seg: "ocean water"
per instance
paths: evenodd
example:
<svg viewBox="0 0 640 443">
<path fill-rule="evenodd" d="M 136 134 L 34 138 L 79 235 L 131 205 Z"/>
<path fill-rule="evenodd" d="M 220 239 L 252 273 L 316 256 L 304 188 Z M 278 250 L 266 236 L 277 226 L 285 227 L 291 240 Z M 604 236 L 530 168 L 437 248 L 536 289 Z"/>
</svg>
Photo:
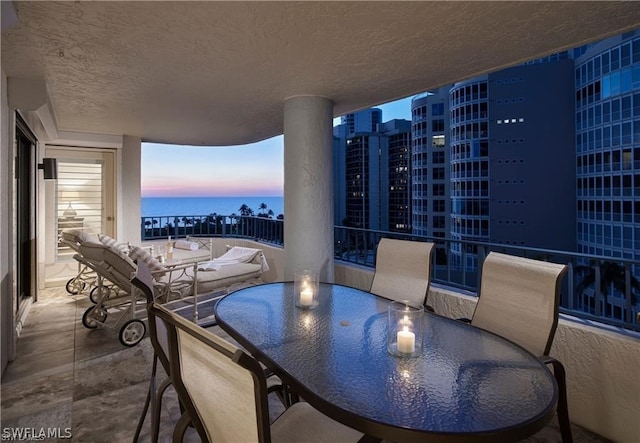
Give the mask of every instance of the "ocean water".
<svg viewBox="0 0 640 443">
<path fill-rule="evenodd" d="M 141 200 L 141 212 L 143 217 L 170 216 L 187 216 L 208 215 L 214 213 L 222 215 L 240 214 L 240 208 L 244 203 L 255 212 L 256 216 L 260 211 L 259 207 L 264 202 L 267 206 L 266 211 L 272 210 L 274 213 L 274 218 L 284 213 L 284 204 L 283 197 L 143 197 Z"/>
</svg>

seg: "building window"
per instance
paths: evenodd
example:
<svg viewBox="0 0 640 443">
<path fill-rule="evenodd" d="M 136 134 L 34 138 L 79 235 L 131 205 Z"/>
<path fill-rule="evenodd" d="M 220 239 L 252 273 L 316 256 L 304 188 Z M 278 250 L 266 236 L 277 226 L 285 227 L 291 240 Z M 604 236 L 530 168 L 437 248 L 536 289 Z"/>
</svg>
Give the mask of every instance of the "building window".
<svg viewBox="0 0 640 443">
<path fill-rule="evenodd" d="M 444 103 L 436 103 L 432 104 L 432 116 L 440 116 L 444 115 Z"/>
<path fill-rule="evenodd" d="M 445 162 L 445 157 L 444 152 L 440 151 L 436 152 L 432 152 L 432 163 L 435 164 L 444 164 Z"/>
<path fill-rule="evenodd" d="M 443 184 L 434 184 L 433 187 L 433 195 L 436 196 L 444 196 L 445 194 L 445 185 Z"/>
<path fill-rule="evenodd" d="M 443 148 L 445 145 L 445 136 L 443 135 L 432 136 L 432 147 L 435 148 Z M 639 103 L 639 107 L 640 105 L 640 98 L 638 99 Z"/>
<path fill-rule="evenodd" d="M 433 168 L 432 171 L 432 175 L 434 180 L 443 180 L 445 177 L 445 173 L 444 168 L 440 167 L 438 168 Z"/>
</svg>

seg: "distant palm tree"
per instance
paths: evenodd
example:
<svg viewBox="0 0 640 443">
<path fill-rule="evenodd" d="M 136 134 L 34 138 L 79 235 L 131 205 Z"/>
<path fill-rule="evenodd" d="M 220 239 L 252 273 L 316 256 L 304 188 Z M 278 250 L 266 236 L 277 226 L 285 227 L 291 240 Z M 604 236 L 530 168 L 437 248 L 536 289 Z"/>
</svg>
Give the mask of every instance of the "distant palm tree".
<svg viewBox="0 0 640 443">
<path fill-rule="evenodd" d="M 210 213 L 206 218 L 206 221 L 209 223 L 215 223 L 217 220 L 217 213 L 213 212 L 214 213 Z"/>
<path fill-rule="evenodd" d="M 243 216 L 250 216 L 254 214 L 254 211 L 249 207 L 245 204 L 243 204 L 239 209 L 240 215 Z"/>
<path fill-rule="evenodd" d="M 266 203 L 262 203 L 259 205 L 260 213 L 258 213 L 264 215 L 266 211 L 267 207 L 267 205 Z"/>
<path fill-rule="evenodd" d="M 576 293 L 581 293 L 590 287 L 596 286 L 596 267 L 599 266 L 600 278 L 600 292 L 604 297 L 607 300 L 611 286 L 623 295 L 626 295 L 626 287 L 625 266 L 613 261 L 604 261 L 598 265 L 594 264 L 590 266 L 577 266 L 575 270 L 577 275 L 584 275 L 576 287 Z M 640 281 L 632 275 L 630 277 L 630 286 L 631 304 L 634 305 L 637 303 L 636 291 L 640 291 Z"/>
</svg>

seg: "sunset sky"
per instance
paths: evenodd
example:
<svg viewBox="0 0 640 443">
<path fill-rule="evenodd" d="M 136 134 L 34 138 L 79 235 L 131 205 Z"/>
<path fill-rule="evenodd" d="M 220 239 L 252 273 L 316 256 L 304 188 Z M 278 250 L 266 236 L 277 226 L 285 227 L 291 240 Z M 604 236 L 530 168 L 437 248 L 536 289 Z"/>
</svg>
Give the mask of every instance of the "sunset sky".
<svg viewBox="0 0 640 443">
<path fill-rule="evenodd" d="M 213 147 L 165 145 L 150 143 L 142 143 L 141 185 L 143 197 L 207 197 L 230 196 L 282 196 L 284 179 L 283 148 L 283 135 L 248 145 L 228 147 Z M 383 111 L 382 122 L 394 119 L 411 119 L 411 97 L 378 106 Z M 333 124 L 340 123 L 338 117 Z"/>
</svg>

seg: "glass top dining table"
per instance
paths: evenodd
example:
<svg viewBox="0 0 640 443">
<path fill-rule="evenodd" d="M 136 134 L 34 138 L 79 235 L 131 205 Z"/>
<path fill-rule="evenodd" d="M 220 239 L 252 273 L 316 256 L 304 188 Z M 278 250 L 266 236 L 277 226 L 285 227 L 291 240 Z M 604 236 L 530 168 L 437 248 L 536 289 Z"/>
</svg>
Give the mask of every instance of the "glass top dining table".
<svg viewBox="0 0 640 443">
<path fill-rule="evenodd" d="M 325 414 L 372 437 L 400 442 L 453 441 L 516 441 L 532 434 L 546 426 L 555 412 L 557 400 L 557 386 L 552 374 L 536 357 L 512 342 L 476 327 L 426 312 L 424 318 L 424 350 L 421 356 L 412 358 L 393 356 L 387 352 L 387 307 L 390 301 L 361 290 L 334 284 L 320 283 L 318 306 L 310 311 L 295 307 L 293 282 L 258 285 L 233 292 L 221 299 L 215 308 L 218 324 L 250 353 L 272 370 L 306 401 Z"/>
</svg>

